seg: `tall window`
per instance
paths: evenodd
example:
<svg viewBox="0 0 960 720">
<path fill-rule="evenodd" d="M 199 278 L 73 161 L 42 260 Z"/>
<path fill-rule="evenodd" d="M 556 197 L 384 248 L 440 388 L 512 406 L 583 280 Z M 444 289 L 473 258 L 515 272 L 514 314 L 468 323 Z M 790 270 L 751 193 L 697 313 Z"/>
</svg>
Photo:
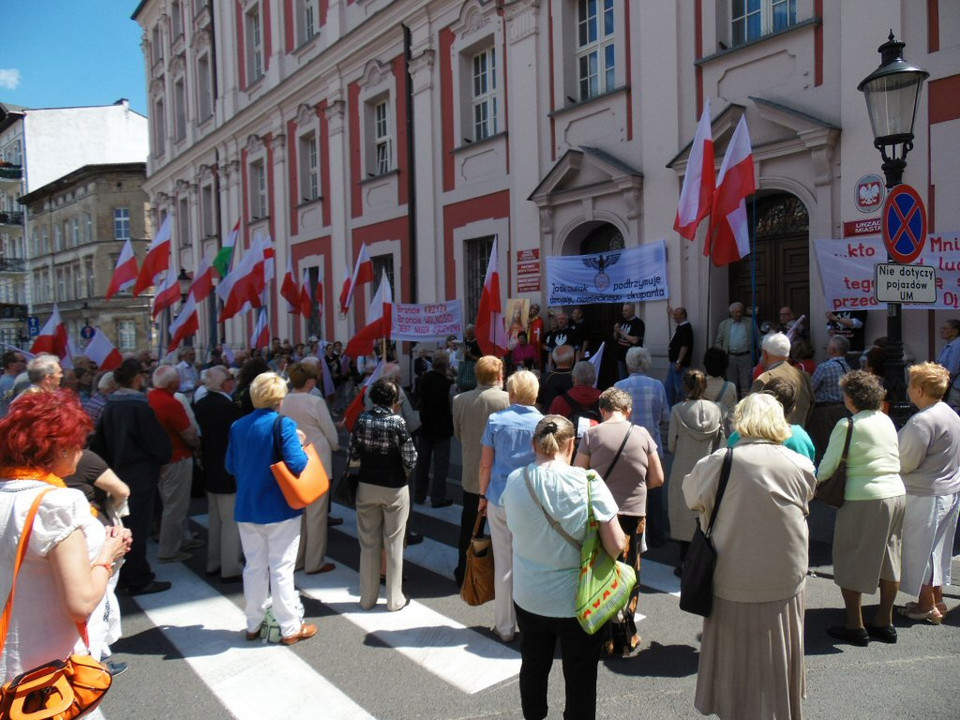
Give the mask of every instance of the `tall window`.
<svg viewBox="0 0 960 720">
<path fill-rule="evenodd" d="M 81 264 L 79 262 L 72 268 L 74 291 L 74 298 L 78 299 L 86 297 L 88 296 L 85 294 L 86 286 Z"/>
<path fill-rule="evenodd" d="M 178 202 L 178 210 L 176 219 L 179 241 L 182 246 L 187 246 L 191 244 L 190 222 L 189 203 L 187 198 L 180 198 Z"/>
<path fill-rule="evenodd" d="M 370 297 L 371 301 L 377 290 L 381 282 L 383 273 L 385 272 L 395 300 L 399 300 L 399 292 L 394 280 L 394 260 L 392 254 L 384 254 L 371 257 L 374 273 L 374 282 L 370 284 Z"/>
<path fill-rule="evenodd" d="M 57 287 L 55 301 L 63 301 L 67 299 L 66 294 L 66 281 L 63 268 L 58 268 L 56 271 L 56 277 Z"/>
<path fill-rule="evenodd" d="M 76 217 L 71 220 L 71 243 L 74 247 L 80 244 L 80 223 L 79 218 Z"/>
<path fill-rule="evenodd" d="M 214 199 L 213 186 L 209 184 L 202 186 L 201 193 L 201 208 L 203 228 L 203 237 L 211 237 L 216 235 L 215 210 L 216 211 Z"/>
<path fill-rule="evenodd" d="M 796 21 L 796 0 L 731 0 L 731 37 L 733 47 L 758 39 L 764 35 L 791 27 Z"/>
<path fill-rule="evenodd" d="M 385 100 L 375 103 L 373 117 L 374 121 L 375 175 L 381 175 L 391 171 L 391 142 L 388 111 L 388 102 Z"/>
<path fill-rule="evenodd" d="M 318 32 L 318 15 L 317 0 L 298 0 L 298 43 L 301 45 L 307 42 L 315 36 Z"/>
<path fill-rule="evenodd" d="M 614 4 L 614 0 L 578 0 L 577 23 L 577 74 L 579 86 L 579 99 L 583 101 L 613 90 L 615 86 Z"/>
<path fill-rule="evenodd" d="M 94 297 L 96 293 L 95 290 L 95 276 L 93 258 L 85 258 L 84 262 L 86 283 L 86 289 L 87 297 Z"/>
<path fill-rule="evenodd" d="M 184 31 L 184 25 L 182 7 L 180 0 L 174 0 L 171 4 L 171 18 L 172 36 L 174 41 L 182 36 Z"/>
<path fill-rule="evenodd" d="M 63 242 L 61 228 L 59 224 L 54 224 L 54 252 L 61 251 L 63 248 Z"/>
<path fill-rule="evenodd" d="M 209 54 L 205 54 L 197 60 L 197 89 L 198 111 L 198 119 L 202 122 L 211 116 L 213 112 L 213 106 L 211 72 L 210 59 Z"/>
<path fill-rule="evenodd" d="M 496 59 L 495 48 L 491 47 L 473 56 L 472 65 L 472 83 L 473 131 L 474 140 L 481 140 L 497 133 L 498 129 L 498 106 L 496 72 Z"/>
<path fill-rule="evenodd" d="M 84 242 L 89 243 L 93 241 L 93 221 L 91 213 L 84 213 Z"/>
<path fill-rule="evenodd" d="M 165 118 L 165 107 L 163 98 L 161 97 L 154 102 L 154 114 L 153 118 L 154 132 L 154 144 L 155 154 L 159 156 L 165 154 L 166 127 Z"/>
<path fill-rule="evenodd" d="M 132 320 L 119 320 L 117 323 L 117 330 L 118 350 L 123 351 L 133 350 L 137 348 L 136 335 L 136 323 Z"/>
<path fill-rule="evenodd" d="M 245 17 L 247 54 L 247 83 L 251 84 L 259 80 L 263 73 L 263 60 L 262 37 L 261 19 L 259 3 L 247 12 Z"/>
<path fill-rule="evenodd" d="M 263 218 L 267 216 L 267 181 L 264 163 L 262 160 L 254 161 L 250 166 L 250 187 L 251 197 L 250 201 L 252 218 L 256 220 Z"/>
<path fill-rule="evenodd" d="M 130 213 L 129 208 L 114 208 L 114 240 L 127 240 L 131 238 L 130 229 Z"/>
<path fill-rule="evenodd" d="M 153 63 L 155 64 L 163 60 L 162 35 L 159 23 L 153 27 L 151 38 L 151 58 Z"/>
<path fill-rule="evenodd" d="M 483 288 L 486 270 L 493 244 L 493 235 L 479 238 L 467 239 L 464 243 L 464 264 L 465 272 L 464 281 L 465 303 L 464 311 L 467 318 L 473 318 L 477 316 L 479 301 Z"/>
<path fill-rule="evenodd" d="M 186 95 L 184 79 L 179 77 L 174 84 L 174 123 L 175 121 L 174 133 L 175 139 L 179 141 L 184 139 L 186 134 L 186 116 L 187 112 L 186 103 Z"/>
<path fill-rule="evenodd" d="M 300 189 L 302 202 L 308 202 L 319 198 L 318 153 L 317 139 L 315 132 L 301 137 L 299 142 L 300 162 Z"/>
</svg>

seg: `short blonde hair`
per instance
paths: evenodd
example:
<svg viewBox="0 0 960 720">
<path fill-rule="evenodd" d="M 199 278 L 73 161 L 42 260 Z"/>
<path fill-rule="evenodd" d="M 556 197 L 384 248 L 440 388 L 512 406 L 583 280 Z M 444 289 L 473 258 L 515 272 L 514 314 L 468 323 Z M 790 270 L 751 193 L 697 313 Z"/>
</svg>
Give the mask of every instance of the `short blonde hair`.
<svg viewBox="0 0 960 720">
<path fill-rule="evenodd" d="M 492 385 L 496 384 L 503 370 L 503 364 L 501 360 L 495 356 L 489 355 L 485 355 L 476 361 L 475 372 L 477 382 L 482 385 Z"/>
<path fill-rule="evenodd" d="M 910 385 L 922 390 L 924 394 L 934 398 L 942 399 L 947 392 L 950 382 L 950 373 L 944 366 L 932 362 L 924 362 L 909 367 L 908 372 Z"/>
<path fill-rule="evenodd" d="M 521 370 L 513 373 L 508 379 L 506 383 L 506 389 L 510 396 L 512 401 L 522 405 L 533 405 L 536 401 L 539 390 L 539 382 L 536 376 L 532 372 L 525 370 Z"/>
<path fill-rule="evenodd" d="M 258 409 L 262 408 L 277 409 L 287 394 L 287 386 L 283 379 L 277 374 L 272 372 L 268 372 L 257 375 L 250 386 L 250 396 L 253 406 Z"/>
<path fill-rule="evenodd" d="M 748 396 L 737 404 L 733 420 L 734 427 L 742 437 L 750 437 L 769 440 L 781 444 L 793 434 L 784 416 L 783 406 L 774 396 L 763 393 L 755 393 Z"/>
</svg>

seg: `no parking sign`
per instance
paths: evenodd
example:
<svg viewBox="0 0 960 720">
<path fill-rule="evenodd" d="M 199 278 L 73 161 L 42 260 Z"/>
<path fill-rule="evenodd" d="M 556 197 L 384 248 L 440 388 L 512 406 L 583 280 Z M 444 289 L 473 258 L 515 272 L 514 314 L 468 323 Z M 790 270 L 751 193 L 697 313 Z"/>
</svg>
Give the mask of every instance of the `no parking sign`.
<svg viewBox="0 0 960 720">
<path fill-rule="evenodd" d="M 920 254 L 925 244 L 927 231 L 927 222 L 924 204 L 916 190 L 911 186 L 902 184 L 891 190 L 884 205 L 881 226 L 882 238 L 889 254 L 897 262 L 905 264 L 913 262 Z"/>
</svg>

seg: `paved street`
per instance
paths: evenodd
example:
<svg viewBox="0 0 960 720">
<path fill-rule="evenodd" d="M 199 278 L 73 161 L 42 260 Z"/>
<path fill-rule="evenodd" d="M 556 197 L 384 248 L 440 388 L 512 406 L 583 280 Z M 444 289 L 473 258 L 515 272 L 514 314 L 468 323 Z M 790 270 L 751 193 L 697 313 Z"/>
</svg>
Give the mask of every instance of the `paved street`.
<svg viewBox="0 0 960 720">
<path fill-rule="evenodd" d="M 519 646 L 499 644 L 486 629 L 492 622 L 492 607 L 469 608 L 457 597 L 452 579 L 459 505 L 438 510 L 415 505 L 411 526 L 426 535 L 425 543 L 406 549 L 404 590 L 413 600 L 401 613 L 386 613 L 384 601 L 371 613 L 358 610 L 358 552 L 354 514 L 348 508 L 334 507 L 345 523 L 331 530 L 329 554 L 338 570 L 319 576 L 296 575 L 308 618 L 319 625 L 318 637 L 289 648 L 243 640 L 242 588 L 205 578 L 202 549 L 186 564 L 154 565 L 159 578 L 175 582 L 171 592 L 122 600 L 125 637 L 114 646 L 115 658 L 130 663 L 130 669 L 117 679 L 103 706 L 108 720 L 124 718 L 379 718 L 384 720 L 519 717 Z M 806 637 L 808 690 L 805 712 L 808 718 L 960 718 L 960 608 L 938 627 L 897 620 L 900 642 L 894 646 L 873 643 L 867 648 L 836 646 L 823 630 L 840 620 L 840 593 L 832 582 L 828 558 L 815 557 L 807 589 Z M 645 554 L 641 582 L 643 652 L 634 659 L 600 663 L 598 718 L 700 718 L 692 706 L 696 679 L 699 621 L 677 608 L 678 581 L 672 574 L 673 547 L 669 546 Z M 559 661 L 550 679 L 551 717 L 560 718 L 564 700 Z M 950 608 L 960 607 L 960 588 L 950 587 L 946 600 Z M 204 531 L 206 516 L 193 515 L 197 530 Z M 823 544 L 815 545 L 815 556 L 822 556 Z"/>
</svg>

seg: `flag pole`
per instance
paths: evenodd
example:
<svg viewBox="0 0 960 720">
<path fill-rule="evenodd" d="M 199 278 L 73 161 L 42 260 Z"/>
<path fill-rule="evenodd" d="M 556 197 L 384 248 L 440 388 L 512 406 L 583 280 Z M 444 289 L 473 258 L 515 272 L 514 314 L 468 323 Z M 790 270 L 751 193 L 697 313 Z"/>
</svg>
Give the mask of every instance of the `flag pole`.
<svg viewBox="0 0 960 720">
<path fill-rule="evenodd" d="M 750 250 L 751 260 L 751 282 L 752 304 L 753 311 L 752 316 L 753 330 L 758 333 L 759 329 L 756 316 L 758 312 L 757 299 L 757 259 L 756 261 L 758 244 L 756 237 L 756 195 L 755 193 L 751 203 L 752 209 L 751 216 L 752 224 L 751 233 L 753 241 L 753 246 Z M 757 337 L 751 344 L 751 359 L 752 367 L 755 367 L 758 361 L 757 352 Z"/>
</svg>

